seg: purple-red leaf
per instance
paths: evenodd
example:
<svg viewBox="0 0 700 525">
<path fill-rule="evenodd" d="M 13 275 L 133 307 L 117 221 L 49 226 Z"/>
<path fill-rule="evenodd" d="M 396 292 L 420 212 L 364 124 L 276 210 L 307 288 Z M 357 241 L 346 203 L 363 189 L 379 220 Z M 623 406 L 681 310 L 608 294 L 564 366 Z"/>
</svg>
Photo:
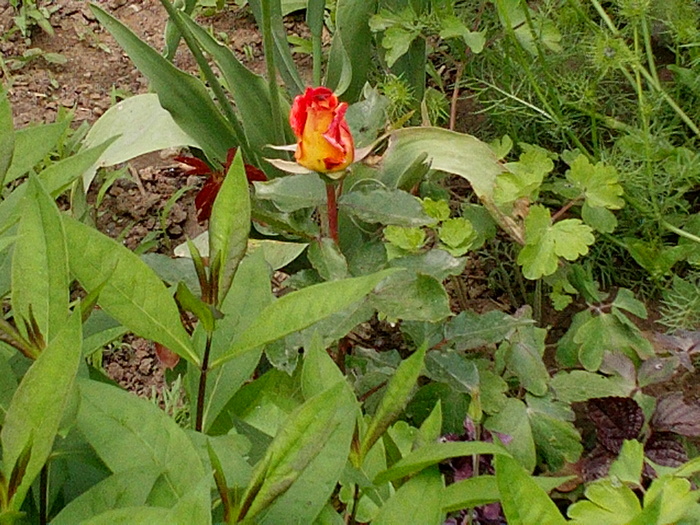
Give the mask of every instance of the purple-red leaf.
<svg viewBox="0 0 700 525">
<path fill-rule="evenodd" d="M 652 428 L 656 431 L 665 431 L 688 436 L 700 436 L 700 406 L 693 404 L 689 404 L 684 401 L 682 393 L 677 392 L 666 396 L 658 400 L 656 409 L 653 417 L 651 423 Z"/>
<path fill-rule="evenodd" d="M 615 455 L 620 451 L 623 441 L 637 438 L 644 422 L 644 415 L 638 404 L 631 398 L 616 397 L 595 398 L 588 401 L 588 415 L 595 426 L 599 444 Z"/>
</svg>

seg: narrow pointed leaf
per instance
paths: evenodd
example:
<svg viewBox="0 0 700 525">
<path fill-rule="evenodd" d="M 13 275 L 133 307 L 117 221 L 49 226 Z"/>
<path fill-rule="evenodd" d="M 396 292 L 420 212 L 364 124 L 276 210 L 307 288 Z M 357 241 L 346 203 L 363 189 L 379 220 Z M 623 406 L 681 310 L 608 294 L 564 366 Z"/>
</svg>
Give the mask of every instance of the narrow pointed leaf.
<svg viewBox="0 0 700 525">
<path fill-rule="evenodd" d="M 100 23 L 104 25 L 130 57 L 136 66 L 150 81 L 159 98 L 162 107 L 171 113 L 174 120 L 188 135 L 196 137 L 209 158 L 223 161 L 226 157 L 228 149 L 237 145 L 233 130 L 218 110 L 203 83 L 194 77 L 179 70 L 156 51 L 143 42 L 127 27 L 103 10 L 92 3 L 91 9 Z"/>
<path fill-rule="evenodd" d="M 33 177 L 28 181 L 28 190 L 25 195 L 22 206 L 23 210 L 18 229 L 19 237 L 15 244 L 12 269 L 12 304 L 15 317 L 27 321 L 33 316 L 45 340 L 49 341 L 64 325 L 69 313 L 69 278 L 68 257 L 65 233 L 60 213 L 53 199 L 37 179 Z"/>
<path fill-rule="evenodd" d="M 222 303 L 230 287 L 239 264 L 245 253 L 250 229 L 251 206 L 247 180 L 242 155 L 238 152 L 230 167 L 213 205 L 209 228 L 209 241 L 212 263 L 218 272 L 218 304 Z"/>
<path fill-rule="evenodd" d="M 286 295 L 266 307 L 257 318 L 236 340 L 226 354 L 212 363 L 211 368 L 215 368 L 228 360 L 297 331 L 304 329 L 336 312 L 340 311 L 366 296 L 381 281 L 396 270 L 386 270 L 369 275 L 314 285 Z"/>
<path fill-rule="evenodd" d="M 31 454 L 20 485 L 15 492 L 12 504 L 14 509 L 19 510 L 29 489 L 50 455 L 55 437 L 67 406 L 71 398 L 70 393 L 73 387 L 81 357 L 82 334 L 80 321 L 80 312 L 76 311 L 64 324 L 63 328 L 50 342 L 24 376 L 14 395 L 6 415 L 4 425 L 0 433 L 3 455 L 4 477 L 9 480 L 12 469 L 28 443 L 31 443 Z"/>
<path fill-rule="evenodd" d="M 0 89 L 0 181 L 0 188 L 4 185 L 5 176 L 12 161 L 15 147 L 15 133 L 13 123 L 11 107 L 7 96 L 7 92 Z"/>
<path fill-rule="evenodd" d="M 11 162 L 5 176 L 4 183 L 6 184 L 24 175 L 43 159 L 56 145 L 69 126 L 70 121 L 66 119 L 55 123 L 37 125 L 24 128 L 15 132 L 14 151 Z"/>
</svg>

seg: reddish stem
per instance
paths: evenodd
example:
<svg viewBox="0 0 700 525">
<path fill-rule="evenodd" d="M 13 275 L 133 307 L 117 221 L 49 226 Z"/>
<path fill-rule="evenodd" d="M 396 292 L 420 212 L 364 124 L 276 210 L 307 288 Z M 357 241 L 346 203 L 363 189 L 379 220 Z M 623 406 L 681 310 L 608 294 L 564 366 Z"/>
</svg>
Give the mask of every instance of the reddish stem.
<svg viewBox="0 0 700 525">
<path fill-rule="evenodd" d="M 329 233 L 331 238 L 337 245 L 339 241 L 338 236 L 338 219 L 337 196 L 337 189 L 335 183 L 330 182 L 326 182 L 327 206 Z"/>
</svg>

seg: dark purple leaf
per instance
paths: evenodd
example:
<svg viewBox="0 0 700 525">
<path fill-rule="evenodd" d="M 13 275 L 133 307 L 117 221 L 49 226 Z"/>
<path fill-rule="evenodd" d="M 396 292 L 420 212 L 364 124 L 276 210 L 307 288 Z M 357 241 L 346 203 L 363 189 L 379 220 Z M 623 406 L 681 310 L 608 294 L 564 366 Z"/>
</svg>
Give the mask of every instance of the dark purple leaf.
<svg viewBox="0 0 700 525">
<path fill-rule="evenodd" d="M 587 483 L 607 476 L 611 463 L 616 459 L 616 455 L 612 453 L 608 450 L 601 446 L 597 446 L 589 455 L 582 460 L 581 465 L 581 472 L 583 480 Z"/>
<path fill-rule="evenodd" d="M 693 404 L 689 404 L 684 401 L 682 393 L 678 392 L 666 396 L 658 400 L 656 409 L 653 417 L 651 423 L 652 428 L 656 431 L 663 431 L 672 432 L 686 436 L 700 436 L 700 406 Z"/>
<path fill-rule="evenodd" d="M 654 432 L 645 445 L 645 455 L 652 461 L 660 465 L 674 468 L 679 466 L 688 461 L 688 457 L 684 447 L 675 434 L 664 432 Z"/>
<path fill-rule="evenodd" d="M 595 426 L 599 444 L 615 455 L 620 451 L 623 441 L 637 438 L 644 422 L 644 415 L 638 404 L 631 398 L 616 397 L 595 398 L 588 401 L 588 415 Z"/>
</svg>

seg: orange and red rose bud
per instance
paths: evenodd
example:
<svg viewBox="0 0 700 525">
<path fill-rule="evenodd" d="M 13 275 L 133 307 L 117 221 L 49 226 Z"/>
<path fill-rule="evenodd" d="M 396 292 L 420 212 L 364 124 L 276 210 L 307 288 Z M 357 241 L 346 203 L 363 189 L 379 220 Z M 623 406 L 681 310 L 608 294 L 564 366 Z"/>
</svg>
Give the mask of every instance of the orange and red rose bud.
<svg viewBox="0 0 700 525">
<path fill-rule="evenodd" d="M 298 164 L 313 171 L 324 173 L 329 173 L 341 171 L 348 167 L 354 160 L 354 144 L 352 136 L 345 118 L 345 113 L 348 107 L 347 103 L 340 103 L 336 95 L 327 87 L 306 88 L 305 94 L 295 97 L 290 114 L 290 125 L 297 139 L 297 147 L 295 153 L 295 158 Z"/>
</svg>

